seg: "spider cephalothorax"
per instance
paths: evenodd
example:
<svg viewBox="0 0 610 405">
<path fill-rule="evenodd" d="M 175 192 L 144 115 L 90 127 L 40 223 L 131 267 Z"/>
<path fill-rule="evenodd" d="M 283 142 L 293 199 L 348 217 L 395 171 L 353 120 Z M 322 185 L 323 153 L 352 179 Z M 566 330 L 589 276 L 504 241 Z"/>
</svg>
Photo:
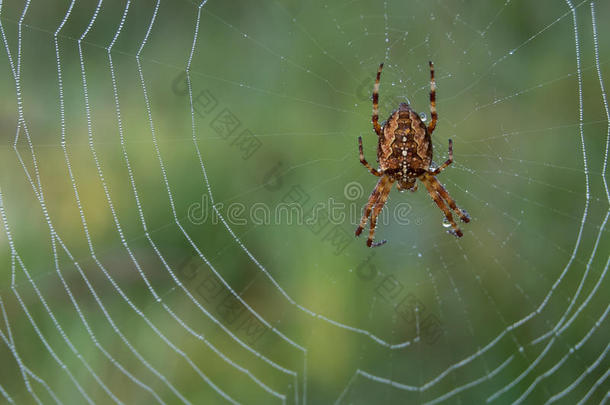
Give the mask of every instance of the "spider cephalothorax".
<svg viewBox="0 0 610 405">
<path fill-rule="evenodd" d="M 372 123 L 378 138 L 377 160 L 380 168 L 374 170 L 364 158 L 362 140 L 359 136 L 359 145 L 360 161 L 369 171 L 380 179 L 370 196 L 360 223 L 356 231 L 356 236 L 360 235 L 370 215 L 370 230 L 367 246 L 379 246 L 387 241 L 373 243 L 377 218 L 387 200 L 393 183 L 397 181 L 397 188 L 402 191 L 406 190 L 417 191 L 417 178 L 424 184 L 429 194 L 444 214 L 452 228 L 449 232 L 458 237 L 463 235 L 453 218 L 451 210 L 455 211 L 463 222 L 469 222 L 470 218 L 466 212 L 458 208 L 455 202 L 435 176 L 453 162 L 452 140 L 449 140 L 449 158 L 439 167 L 432 170 L 433 147 L 432 149 L 431 135 L 435 129 L 438 117 L 436 111 L 434 69 L 432 62 L 429 62 L 431 78 L 430 102 L 431 120 L 427 127 L 417 113 L 407 103 L 401 103 L 398 109 L 393 112 L 381 127 L 378 121 L 378 97 L 379 85 L 383 64 L 379 65 L 373 92 L 373 110 Z"/>
</svg>

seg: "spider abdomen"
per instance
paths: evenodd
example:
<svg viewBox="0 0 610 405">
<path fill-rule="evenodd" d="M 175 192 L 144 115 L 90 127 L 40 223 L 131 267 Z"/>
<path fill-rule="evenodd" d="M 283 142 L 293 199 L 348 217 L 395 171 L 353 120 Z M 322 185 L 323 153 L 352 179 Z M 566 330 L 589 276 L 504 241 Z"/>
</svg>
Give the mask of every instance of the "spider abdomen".
<svg viewBox="0 0 610 405">
<path fill-rule="evenodd" d="M 383 129 L 383 139 L 379 139 L 378 155 L 380 166 L 384 172 L 398 180 L 408 181 L 413 180 L 427 171 L 432 160 L 432 147 L 431 140 L 426 127 L 417 113 L 406 104 L 402 102 L 397 110 L 392 113 L 386 122 Z"/>
</svg>

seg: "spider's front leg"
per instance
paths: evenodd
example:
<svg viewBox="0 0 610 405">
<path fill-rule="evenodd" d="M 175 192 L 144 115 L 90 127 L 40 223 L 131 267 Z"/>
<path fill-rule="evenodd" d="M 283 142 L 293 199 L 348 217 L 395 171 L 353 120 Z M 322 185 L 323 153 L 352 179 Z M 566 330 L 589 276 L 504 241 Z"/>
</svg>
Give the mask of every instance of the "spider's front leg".
<svg viewBox="0 0 610 405">
<path fill-rule="evenodd" d="M 364 158 L 363 149 L 362 139 L 361 135 L 358 139 L 359 145 L 359 155 L 361 164 L 362 164 L 374 175 L 379 177 L 383 174 L 382 173 L 373 168 Z"/>
<path fill-rule="evenodd" d="M 434 66 L 432 62 L 433 61 L 429 61 L 430 73 L 430 86 L 431 84 L 430 93 L 430 102 L 431 120 L 428 126 L 428 131 L 430 135 L 433 133 L 437 123 L 438 117 L 436 106 L 436 86 L 434 74 Z"/>
<path fill-rule="evenodd" d="M 379 86 L 381 74 L 383 67 L 383 62 L 379 66 L 377 73 L 372 96 L 373 104 L 373 111 L 372 120 L 373 126 L 375 131 L 378 136 L 382 136 L 382 131 L 381 127 L 378 122 L 379 114 L 378 108 L 379 92 Z"/>
<path fill-rule="evenodd" d="M 381 190 L 383 189 L 383 185 L 387 178 L 382 177 L 378 182 L 372 192 L 364 209 L 364 212 L 359 225 L 355 231 L 355 235 L 358 236 L 361 234 L 375 204 L 378 201 Z"/>
</svg>

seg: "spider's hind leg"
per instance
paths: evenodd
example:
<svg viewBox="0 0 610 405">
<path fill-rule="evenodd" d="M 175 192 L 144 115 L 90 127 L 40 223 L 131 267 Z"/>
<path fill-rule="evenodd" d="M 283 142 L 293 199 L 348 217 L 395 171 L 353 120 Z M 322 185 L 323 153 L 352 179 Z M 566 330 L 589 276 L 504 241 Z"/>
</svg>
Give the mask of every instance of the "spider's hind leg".
<svg viewBox="0 0 610 405">
<path fill-rule="evenodd" d="M 390 191 L 392 187 L 392 182 L 388 181 L 381 192 L 379 198 L 374 207 L 371 217 L 369 236 L 367 240 L 367 246 L 372 247 L 376 247 L 384 244 L 388 241 L 384 240 L 375 243 L 373 242 L 377 219 L 385 204 L 388 198 Z"/>
<path fill-rule="evenodd" d="M 356 229 L 355 234 L 357 237 L 361 234 L 363 230 L 375 204 L 379 198 L 380 193 L 386 180 L 385 176 L 379 180 L 377 184 L 373 190 L 365 207 L 364 212 L 359 225 Z"/>
<path fill-rule="evenodd" d="M 436 184 L 440 185 L 433 176 L 426 176 L 421 179 L 431 197 L 437 205 L 443 212 L 452 229 L 451 229 L 450 233 L 457 237 L 462 237 L 463 234 L 459 227 L 456 223 L 449 208 L 446 205 L 441 196 L 441 194 L 437 189 Z"/>
<path fill-rule="evenodd" d="M 376 221 L 378 216 L 386 201 L 392 186 L 391 180 L 386 176 L 382 176 L 371 194 L 365 208 L 364 213 L 354 235 L 359 236 L 362 232 L 370 216 L 371 218 L 371 223 L 369 235 L 367 242 L 367 246 L 372 247 L 378 246 L 386 242 L 382 241 L 377 243 L 373 243 Z"/>
<path fill-rule="evenodd" d="M 447 191 L 439 181 L 434 177 L 430 181 L 437 192 L 448 204 L 451 209 L 459 216 L 462 221 L 466 223 L 470 222 L 470 217 L 468 213 L 464 210 L 459 208 L 455 202 L 455 200 L 451 197 Z"/>
</svg>

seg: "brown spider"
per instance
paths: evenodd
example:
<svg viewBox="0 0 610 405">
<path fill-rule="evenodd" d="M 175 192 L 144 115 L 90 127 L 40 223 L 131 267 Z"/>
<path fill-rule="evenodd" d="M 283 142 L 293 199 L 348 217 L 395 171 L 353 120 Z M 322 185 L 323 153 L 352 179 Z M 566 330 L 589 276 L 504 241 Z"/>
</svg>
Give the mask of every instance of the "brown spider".
<svg viewBox="0 0 610 405">
<path fill-rule="evenodd" d="M 435 177 L 453 162 L 453 144 L 450 138 L 448 147 L 449 157 L 439 168 L 431 168 L 433 153 L 431 135 L 436 127 L 438 116 L 436 110 L 436 89 L 433 63 L 429 61 L 431 81 L 430 102 L 431 120 L 427 128 L 419 116 L 407 103 L 400 103 L 398 110 L 394 111 L 380 127 L 378 119 L 379 84 L 383 63 L 379 66 L 373 91 L 373 108 L 372 123 L 378 138 L 377 160 L 380 168 L 375 170 L 365 159 L 363 153 L 362 137 L 358 138 L 360 162 L 374 175 L 380 178 L 367 203 L 360 224 L 355 232 L 356 236 L 360 235 L 370 215 L 370 229 L 367 246 L 372 247 L 384 244 L 386 240 L 373 243 L 377 218 L 388 198 L 392 185 L 396 180 L 398 190 L 417 190 L 416 179 L 421 181 L 434 201 L 443 212 L 452 229 L 448 232 L 459 238 L 463 235 L 446 204 L 466 223 L 470 221 L 469 215 L 458 207 L 447 191 Z"/>
</svg>

